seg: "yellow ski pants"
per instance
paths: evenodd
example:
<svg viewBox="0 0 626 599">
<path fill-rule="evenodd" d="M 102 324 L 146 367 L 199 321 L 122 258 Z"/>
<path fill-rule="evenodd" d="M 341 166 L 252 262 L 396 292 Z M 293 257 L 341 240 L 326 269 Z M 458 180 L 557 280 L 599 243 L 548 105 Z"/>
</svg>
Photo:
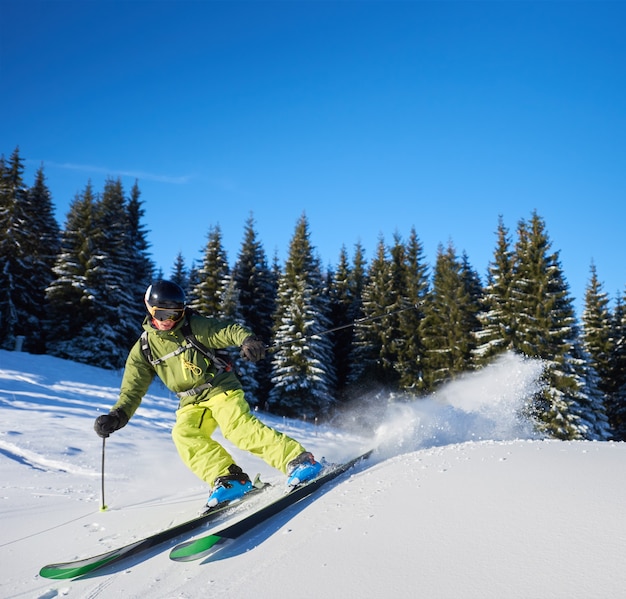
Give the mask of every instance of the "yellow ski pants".
<svg viewBox="0 0 626 599">
<path fill-rule="evenodd" d="M 226 449 L 211 437 L 218 426 L 224 437 L 237 447 L 259 457 L 276 469 L 286 472 L 287 463 L 305 451 L 303 446 L 293 439 L 265 425 L 251 413 L 249 406 L 245 399 L 243 390 L 232 390 L 217 395 L 202 403 L 185 405 L 176 412 L 176 422 L 172 431 L 172 437 L 180 457 L 193 473 L 212 486 L 217 477 L 228 474 L 230 465 L 236 463 Z"/>
</svg>

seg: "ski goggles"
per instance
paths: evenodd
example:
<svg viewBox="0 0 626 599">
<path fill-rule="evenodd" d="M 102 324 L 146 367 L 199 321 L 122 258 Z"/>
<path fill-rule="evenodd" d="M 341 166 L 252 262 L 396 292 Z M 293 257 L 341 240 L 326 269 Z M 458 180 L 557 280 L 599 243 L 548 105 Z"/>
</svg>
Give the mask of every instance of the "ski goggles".
<svg viewBox="0 0 626 599">
<path fill-rule="evenodd" d="M 184 313 L 184 309 L 174 308 L 162 308 L 155 306 L 148 306 L 148 311 L 151 316 L 155 319 L 159 321 L 164 321 L 171 320 L 175 322 L 179 321 L 183 317 Z"/>
</svg>

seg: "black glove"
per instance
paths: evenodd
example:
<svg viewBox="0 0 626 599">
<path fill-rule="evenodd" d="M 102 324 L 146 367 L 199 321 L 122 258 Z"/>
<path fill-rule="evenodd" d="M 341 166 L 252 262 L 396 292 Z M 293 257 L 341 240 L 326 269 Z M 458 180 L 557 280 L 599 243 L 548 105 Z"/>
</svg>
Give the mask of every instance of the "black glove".
<svg viewBox="0 0 626 599">
<path fill-rule="evenodd" d="M 264 344 L 257 336 L 251 335 L 242 342 L 240 356 L 252 362 L 256 362 L 264 358 L 266 353 Z"/>
<path fill-rule="evenodd" d="M 120 409 L 117 409 L 112 411 L 108 414 L 97 417 L 94 423 L 94 431 L 102 438 L 107 438 L 113 432 L 125 426 L 129 420 L 124 411 Z"/>
</svg>

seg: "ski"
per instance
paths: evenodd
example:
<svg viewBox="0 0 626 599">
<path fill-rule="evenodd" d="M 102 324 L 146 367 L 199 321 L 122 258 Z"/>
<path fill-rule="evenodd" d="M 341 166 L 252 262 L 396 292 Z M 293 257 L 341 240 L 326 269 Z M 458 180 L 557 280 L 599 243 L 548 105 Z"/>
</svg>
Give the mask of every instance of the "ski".
<svg viewBox="0 0 626 599">
<path fill-rule="evenodd" d="M 54 579 L 66 579 L 75 578 L 94 571 L 105 566 L 145 552 L 154 547 L 183 534 L 196 529 L 209 522 L 230 509 L 234 509 L 256 494 L 270 486 L 266 483 L 259 483 L 255 482 L 255 488 L 241 499 L 234 502 L 220 504 L 187 521 L 178 524 L 137 541 L 98 555 L 81 559 L 47 565 L 41 568 L 39 575 L 45 578 Z"/>
<path fill-rule="evenodd" d="M 373 450 L 369 450 L 361 455 L 345 463 L 336 466 L 324 471 L 316 478 L 306 483 L 300 484 L 275 501 L 261 508 L 233 524 L 227 526 L 210 534 L 177 545 L 170 551 L 170 558 L 175 561 L 183 562 L 195 560 L 211 556 L 246 533 L 275 515 L 313 493 L 328 482 L 337 477 L 351 468 L 360 461 L 368 458 Z"/>
</svg>

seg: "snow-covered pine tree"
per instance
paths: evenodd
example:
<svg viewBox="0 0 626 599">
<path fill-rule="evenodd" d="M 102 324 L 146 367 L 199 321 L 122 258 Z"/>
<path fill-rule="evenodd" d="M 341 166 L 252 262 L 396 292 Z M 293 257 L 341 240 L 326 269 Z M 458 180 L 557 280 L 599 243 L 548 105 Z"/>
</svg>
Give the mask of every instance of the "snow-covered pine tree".
<svg viewBox="0 0 626 599">
<path fill-rule="evenodd" d="M 348 376 L 349 397 L 365 396 L 389 386 L 394 391 L 397 381 L 397 373 L 392 369 L 384 369 L 382 355 L 388 355 L 385 345 L 389 328 L 388 318 L 383 318 L 394 299 L 390 296 L 391 280 L 391 270 L 387 247 L 382 235 L 377 245 L 376 253 L 369 266 L 366 281 L 361 294 L 361 310 L 363 319 L 374 319 L 361 323 L 355 330 L 352 353 L 350 357 L 350 368 Z"/>
<path fill-rule="evenodd" d="M 95 232 L 95 207 L 96 201 L 90 181 L 82 193 L 76 195 L 70 206 L 61 238 L 61 248 L 56 260 L 53 270 L 55 277 L 46 291 L 49 317 L 47 324 L 48 352 L 52 355 L 85 363 L 90 363 L 89 355 L 79 355 L 72 345 L 72 341 L 80 334 L 82 330 L 94 317 L 94 298 L 87 286 L 86 276 L 93 249 L 91 242 L 92 236 Z"/>
<path fill-rule="evenodd" d="M 611 359 L 611 378 L 613 391 L 606 398 L 607 411 L 614 438 L 621 441 L 626 441 L 626 292 L 622 297 L 618 297 L 611 317 L 612 329 L 611 337 L 614 341 Z"/>
<path fill-rule="evenodd" d="M 230 279 L 230 270 L 226 252 L 223 246 L 221 229 L 219 225 L 210 227 L 207 244 L 205 248 L 202 265 L 198 270 L 198 279 L 190 294 L 190 306 L 205 316 L 220 317 L 224 316 L 223 307 L 224 295 Z"/>
<path fill-rule="evenodd" d="M 401 389 L 412 392 L 417 392 L 424 389 L 424 356 L 425 350 L 420 331 L 420 325 L 424 317 L 424 310 L 426 299 L 429 293 L 428 266 L 425 261 L 423 247 L 413 227 L 406 247 L 405 259 L 406 265 L 405 280 L 403 284 L 403 311 L 399 313 L 399 327 L 398 350 L 396 369 L 399 374 L 399 385 Z"/>
<path fill-rule="evenodd" d="M 350 271 L 349 282 L 350 294 L 353 299 L 353 302 L 347 316 L 350 322 L 363 317 L 362 306 L 362 296 L 367 280 L 365 251 L 361 243 L 357 242 L 354 248 L 354 254 Z"/>
<path fill-rule="evenodd" d="M 268 361 L 264 361 L 260 363 L 253 363 L 241 357 L 238 350 L 229 349 L 228 351 L 231 363 L 234 370 L 241 381 L 246 394 L 246 399 L 250 405 L 260 405 L 259 388 L 257 377 L 257 370 L 260 368 L 267 368 Z M 245 320 L 242 315 L 242 311 L 240 301 L 240 293 L 234 280 L 233 273 L 229 276 L 222 297 L 221 313 L 225 319 L 245 325 Z"/>
<path fill-rule="evenodd" d="M 200 273 L 201 265 L 195 260 L 193 260 L 188 272 L 186 292 L 186 299 L 189 306 L 193 305 L 198 299 L 195 295 L 195 290 L 198 289 L 201 281 Z"/>
<path fill-rule="evenodd" d="M 34 184 L 30 189 L 26 187 L 23 180 L 23 162 L 16 148 L 7 165 L 0 158 L 0 315 L 4 314 L 3 325 L 0 335 L 0 346 L 13 350 L 17 336 L 23 337 L 23 350 L 35 353 L 45 352 L 44 324 L 46 315 L 45 290 L 53 278 L 52 267 L 59 248 L 60 236 L 59 227 L 53 215 L 53 206 L 42 167 L 37 171 Z"/>
<path fill-rule="evenodd" d="M 362 294 L 362 314 L 364 319 L 374 319 L 360 324 L 356 330 L 349 380 L 352 394 L 379 389 L 394 393 L 400 390 L 415 390 L 422 388 L 423 354 L 422 336 L 419 328 L 423 315 L 423 306 L 428 290 L 427 267 L 423 260 L 423 252 L 421 244 L 413 228 L 408 243 L 404 243 L 398 234 L 394 235 L 394 243 L 389 249 L 382 238 L 378 242 L 376 255 L 370 266 Z"/>
<path fill-rule="evenodd" d="M 244 236 L 234 268 L 234 279 L 239 292 L 239 299 L 243 318 L 246 324 L 266 343 L 270 343 L 272 332 L 272 320 L 276 305 L 276 279 L 269 266 L 266 254 L 261 243 L 258 238 L 254 225 L 254 220 L 251 215 L 246 222 Z"/>
<path fill-rule="evenodd" d="M 92 299 L 92 317 L 71 344 L 73 351 L 89 356 L 89 363 L 108 368 L 121 368 L 124 364 L 131 345 L 136 341 L 144 314 L 143 302 L 139 298 L 147 285 L 136 279 L 133 269 L 138 263 L 136 247 L 131 239 L 127 201 L 120 178 L 106 180 L 102 195 L 95 205 L 93 232 L 89 240 L 91 250 L 85 274 L 86 288 Z"/>
<path fill-rule="evenodd" d="M 390 255 L 389 266 L 389 284 L 387 296 L 387 303 L 383 305 L 388 316 L 383 320 L 386 326 L 386 333 L 382 340 L 382 346 L 380 357 L 386 383 L 398 389 L 400 385 L 400 373 L 398 367 L 400 355 L 406 341 L 400 326 L 401 320 L 401 312 L 410 307 L 409 301 L 406 295 L 407 289 L 407 267 L 406 248 L 399 234 L 397 232 L 394 236 L 394 242 L 389 251 Z"/>
<path fill-rule="evenodd" d="M 130 269 L 131 279 L 129 283 L 133 296 L 133 302 L 136 312 L 133 316 L 136 321 L 135 333 L 128 341 L 132 342 L 145 315 L 144 300 L 145 291 L 154 279 L 155 265 L 149 254 L 150 245 L 147 238 L 147 231 L 143 224 L 143 218 L 145 214 L 143 203 L 140 199 L 141 192 L 136 181 L 131 191 L 126 207 L 128 217 L 127 221 L 128 239 L 128 249 L 130 256 Z"/>
<path fill-rule="evenodd" d="M 302 215 L 298 221 L 290 244 L 288 257 L 278 283 L 277 308 L 275 318 L 275 342 L 272 363 L 272 379 L 273 387 L 270 393 L 268 403 L 271 410 L 280 414 L 308 419 L 322 415 L 327 415 L 334 402 L 335 377 L 331 342 L 328 335 L 315 336 L 329 328 L 328 309 L 328 298 L 323 289 L 323 280 L 319 260 L 313 253 L 306 216 Z"/>
<path fill-rule="evenodd" d="M 585 349 L 581 339 L 583 335 L 577 331 L 573 345 L 570 351 L 572 368 L 571 376 L 576 383 L 572 393 L 576 401 L 572 405 L 572 411 L 578 417 L 577 428 L 581 439 L 604 441 L 611 439 L 612 435 L 604 400 L 604 394 L 599 388 L 599 378 L 588 353 Z"/>
<path fill-rule="evenodd" d="M 463 323 L 464 329 L 469 341 L 469 346 L 468 367 L 473 365 L 471 357 L 476 347 L 476 333 L 481 328 L 480 316 L 484 310 L 484 294 L 480 277 L 476 270 L 471 266 L 467 253 L 463 252 L 461 259 L 461 278 L 470 298 Z"/>
<path fill-rule="evenodd" d="M 28 244 L 27 237 L 28 233 L 25 212 L 27 192 L 23 179 L 23 165 L 17 147 L 6 164 L 4 156 L 0 157 L 0 316 L 2 320 L 0 331 L 0 347 L 7 349 L 14 349 L 17 336 L 21 334 L 22 326 L 30 327 L 28 312 L 24 312 L 24 301 L 27 305 L 35 301 L 26 283 L 30 268 L 26 257 L 21 249 Z"/>
<path fill-rule="evenodd" d="M 474 364 L 481 366 L 490 362 L 495 356 L 513 348 L 517 319 L 511 305 L 510 296 L 514 273 L 514 258 L 508 229 L 504 225 L 502 217 L 499 217 L 497 233 L 497 243 L 493 260 L 488 267 L 487 280 L 483 290 L 483 309 L 477 316 L 481 326 L 476 332 L 476 349 L 472 352 Z"/>
<path fill-rule="evenodd" d="M 174 264 L 171 271 L 171 275 L 169 278 L 169 280 L 177 284 L 184 290 L 188 290 L 189 277 L 189 273 L 185 263 L 184 257 L 180 251 L 176 257 Z"/>
<path fill-rule="evenodd" d="M 479 299 L 472 288 L 474 276 L 468 276 L 468 267 L 465 261 L 460 261 L 451 242 L 446 249 L 439 245 L 433 279 L 433 284 L 425 309 L 425 315 L 420 327 L 426 352 L 424 381 L 427 390 L 433 390 L 444 382 L 469 369 L 471 365 L 471 353 L 475 346 L 476 317 Z"/>
<path fill-rule="evenodd" d="M 236 263 L 233 269 L 233 278 L 239 293 L 239 302 L 244 323 L 265 343 L 269 345 L 272 339 L 273 320 L 276 304 L 276 279 L 268 264 L 266 254 L 256 232 L 252 215 L 246 221 L 244 236 Z M 271 386 L 271 370 L 268 360 L 261 363 L 254 369 L 256 393 L 259 403 L 264 404 L 268 397 Z"/>
<path fill-rule="evenodd" d="M 59 228 L 53 216 L 53 207 L 42 169 L 37 172 L 34 186 L 29 189 L 23 181 L 23 161 L 17 147 L 7 162 L 0 157 L 0 315 L 4 323 L 0 334 L 0 347 L 14 350 L 18 337 L 23 338 L 22 350 L 41 354 L 45 349 L 45 339 L 43 333 L 43 321 L 45 317 L 45 289 L 52 277 L 51 268 L 59 243 Z"/>
<path fill-rule="evenodd" d="M 35 353 L 44 352 L 46 347 L 45 331 L 46 313 L 46 289 L 54 278 L 53 267 L 60 248 L 60 228 L 54 215 L 54 208 L 49 190 L 46 183 L 43 166 L 36 171 L 34 184 L 28 191 L 29 238 L 33 241 L 31 258 L 33 271 L 30 282 L 36 302 L 31 306 L 36 320 L 36 329 L 26 337 L 25 348 Z"/>
<path fill-rule="evenodd" d="M 337 267 L 334 272 L 329 269 L 327 286 L 329 290 L 329 316 L 331 328 L 344 327 L 332 333 L 332 342 L 337 384 L 337 391 L 336 396 L 339 403 L 345 399 L 344 395 L 349 367 L 349 357 L 351 353 L 354 330 L 354 326 L 349 326 L 354 319 L 353 315 L 356 311 L 359 298 L 353 296 L 354 286 L 352 282 L 352 272 L 346 248 L 342 246 Z"/>
<path fill-rule="evenodd" d="M 590 278 L 585 293 L 584 309 L 582 316 L 583 327 L 582 332 L 582 339 L 584 347 L 589 356 L 590 363 L 598 375 L 598 387 L 606 397 L 615 391 L 611 375 L 611 360 L 614 350 L 614 342 L 611 315 L 608 296 L 598 278 L 596 267 L 593 263 L 590 268 Z"/>
<path fill-rule="evenodd" d="M 412 230 L 409 242 L 406 246 L 398 234 L 394 234 L 394 243 L 389 249 L 389 284 L 387 294 L 386 310 L 388 317 L 384 319 L 385 331 L 381 337 L 382 345 L 380 354 L 385 383 L 393 388 L 412 389 L 422 388 L 423 356 L 423 346 L 418 324 L 422 321 L 421 303 L 424 299 L 427 288 L 426 270 L 421 263 L 421 248 L 416 233 Z"/>
<path fill-rule="evenodd" d="M 123 366 L 129 349 L 139 335 L 139 327 L 144 314 L 142 293 L 147 285 L 147 280 L 139 280 L 137 268 L 146 266 L 147 257 L 141 241 L 142 233 L 140 224 L 141 212 L 135 203 L 131 216 L 121 181 L 110 179 L 105 182 L 102 198 L 95 200 L 90 183 L 81 197 L 77 197 L 71 206 L 62 240 L 62 248 L 54 269 L 56 278 L 47 290 L 47 294 L 51 317 L 49 323 L 51 354 L 66 358 L 107 368 L 119 368 Z"/>
<path fill-rule="evenodd" d="M 544 222 L 535 211 L 529 223 L 523 220 L 519 222 L 514 283 L 511 292 L 511 302 L 518 319 L 515 347 L 526 355 L 542 359 L 545 364 L 543 389 L 535 396 L 532 411 L 539 430 L 559 439 L 571 439 L 584 438 L 587 428 L 580 420 L 588 402 L 583 396 L 584 392 L 585 373 L 576 354 L 576 347 L 578 331 L 572 302 L 559 260 L 559 252 L 551 252 L 551 242 L 547 234 Z"/>
</svg>

